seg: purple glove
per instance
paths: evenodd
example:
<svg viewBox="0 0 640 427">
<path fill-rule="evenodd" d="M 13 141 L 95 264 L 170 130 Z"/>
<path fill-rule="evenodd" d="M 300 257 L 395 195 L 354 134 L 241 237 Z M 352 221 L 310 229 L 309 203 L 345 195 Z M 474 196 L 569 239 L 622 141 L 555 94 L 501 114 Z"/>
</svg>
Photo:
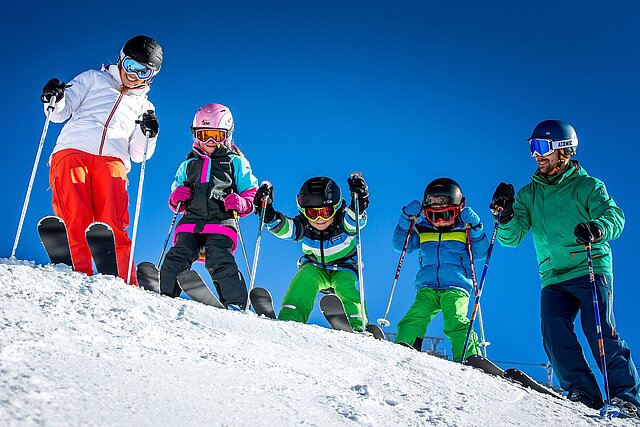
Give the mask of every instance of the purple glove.
<svg viewBox="0 0 640 427">
<path fill-rule="evenodd" d="M 186 206 L 191 200 L 193 196 L 193 192 L 189 187 L 184 185 L 180 185 L 171 193 L 169 201 L 169 205 L 175 213 L 178 203 L 181 203 L 179 214 L 186 210 Z"/>
<path fill-rule="evenodd" d="M 256 188 L 252 188 L 240 194 L 231 193 L 225 197 L 224 202 L 224 206 L 227 211 L 236 211 L 239 215 L 243 216 L 247 215 L 252 212 L 253 208 L 253 198 L 257 190 Z"/>
</svg>

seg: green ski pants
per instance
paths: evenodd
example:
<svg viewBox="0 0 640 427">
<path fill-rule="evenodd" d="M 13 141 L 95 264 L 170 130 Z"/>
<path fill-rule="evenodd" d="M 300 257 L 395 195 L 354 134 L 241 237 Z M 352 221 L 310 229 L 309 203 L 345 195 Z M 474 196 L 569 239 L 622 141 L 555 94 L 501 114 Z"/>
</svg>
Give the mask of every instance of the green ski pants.
<svg viewBox="0 0 640 427">
<path fill-rule="evenodd" d="M 293 279 L 284 297 L 278 318 L 282 320 L 289 320 L 306 323 L 312 312 L 318 292 L 332 288 L 337 296 L 342 300 L 350 323 L 354 330 L 362 331 L 360 295 L 359 290 L 356 285 L 357 281 L 353 271 L 330 271 L 317 267 L 312 264 L 306 264 L 301 268 Z M 365 324 L 367 319 L 365 308 Z"/>
<path fill-rule="evenodd" d="M 470 321 L 466 316 L 468 310 L 469 296 L 459 290 L 438 290 L 430 288 L 423 288 L 418 291 L 413 304 L 407 313 L 397 326 L 396 343 L 402 342 L 413 346 L 416 339 L 424 337 L 427 328 L 432 319 L 441 311 L 443 312 L 444 333 L 450 341 L 452 349 L 454 361 L 460 361 Z M 472 332 L 467 349 L 466 356 L 473 354 L 480 354 L 477 333 Z"/>
</svg>

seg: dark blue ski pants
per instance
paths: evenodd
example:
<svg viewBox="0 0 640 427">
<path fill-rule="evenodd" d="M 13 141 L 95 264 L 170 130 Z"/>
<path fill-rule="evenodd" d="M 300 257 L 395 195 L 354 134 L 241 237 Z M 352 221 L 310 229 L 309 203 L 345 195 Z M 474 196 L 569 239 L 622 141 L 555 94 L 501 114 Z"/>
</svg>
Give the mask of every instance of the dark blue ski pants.
<svg viewBox="0 0 640 427">
<path fill-rule="evenodd" d="M 598 344 L 598 339 L 590 279 L 588 275 L 544 287 L 541 294 L 541 324 L 544 347 L 559 380 L 561 387 L 567 391 L 580 390 L 597 399 L 602 397 L 597 381 L 586 360 L 574 330 L 574 323 L 580 311 L 581 325 L 593 356 L 600 367 L 601 361 Z M 613 282 L 610 276 L 596 275 L 596 283 L 600 316 L 604 341 L 606 365 L 608 374 L 610 394 L 611 398 L 618 397 L 640 407 L 640 379 L 631 357 L 630 350 L 627 344 L 615 331 L 615 321 L 613 311 Z"/>
</svg>

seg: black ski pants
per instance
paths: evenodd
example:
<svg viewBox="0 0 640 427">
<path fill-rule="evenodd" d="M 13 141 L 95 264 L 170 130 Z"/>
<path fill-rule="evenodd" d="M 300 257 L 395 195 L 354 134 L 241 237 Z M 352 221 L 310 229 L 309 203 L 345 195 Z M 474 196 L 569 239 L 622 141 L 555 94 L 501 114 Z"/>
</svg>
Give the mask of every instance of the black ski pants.
<svg viewBox="0 0 640 427">
<path fill-rule="evenodd" d="M 221 303 L 225 305 L 236 304 L 244 309 L 247 299 L 247 291 L 244 279 L 238 268 L 231 250 L 232 242 L 229 237 L 217 234 L 207 234 L 179 233 L 175 245 L 169 250 L 161 267 L 160 276 L 161 293 L 173 297 L 180 296 L 181 290 L 176 279 L 182 271 L 190 269 L 193 263 L 197 261 L 203 247 L 205 254 L 205 266 L 212 279 Z"/>
<path fill-rule="evenodd" d="M 590 279 L 588 275 L 544 287 L 541 294 L 541 324 L 544 348 L 551 362 L 562 388 L 568 391 L 580 390 L 592 396 L 595 401 L 602 400 L 602 395 L 594 374 L 588 365 L 574 330 L 574 323 L 580 311 L 581 325 L 592 354 L 600 368 L 601 360 L 599 350 L 594 307 Z M 640 406 L 640 381 L 627 344 L 616 332 L 613 310 L 613 283 L 610 276 L 595 275 L 598 300 L 598 308 L 604 341 L 605 357 L 611 398 L 617 397 Z"/>
</svg>

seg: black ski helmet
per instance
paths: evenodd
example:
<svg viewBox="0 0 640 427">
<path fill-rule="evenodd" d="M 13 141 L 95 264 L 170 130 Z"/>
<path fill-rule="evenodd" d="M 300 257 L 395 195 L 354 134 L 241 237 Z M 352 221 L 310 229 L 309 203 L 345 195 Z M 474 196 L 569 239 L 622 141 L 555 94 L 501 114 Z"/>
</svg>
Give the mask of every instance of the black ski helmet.
<svg viewBox="0 0 640 427">
<path fill-rule="evenodd" d="M 558 120 L 545 120 L 536 125 L 529 140 L 536 138 L 539 139 L 549 139 L 553 141 L 566 141 L 560 149 L 560 152 L 563 157 L 568 158 L 575 155 L 578 144 L 578 139 L 576 131 L 569 123 Z"/>
<path fill-rule="evenodd" d="M 125 43 L 121 50 L 120 61 L 126 56 L 148 66 L 154 70 L 154 74 L 160 70 L 163 59 L 163 51 L 161 46 L 156 40 L 144 35 L 136 35 Z"/>
<path fill-rule="evenodd" d="M 331 179 L 327 177 L 313 177 L 304 182 L 299 191 L 297 197 L 297 201 L 298 207 L 302 209 L 307 208 L 317 208 L 327 206 L 333 206 L 341 202 L 341 191 L 339 186 Z"/>
<path fill-rule="evenodd" d="M 438 178 L 429 183 L 425 189 L 424 194 L 423 205 L 424 209 L 428 207 L 463 206 L 465 199 L 458 183 L 452 179 L 448 178 Z"/>
</svg>

